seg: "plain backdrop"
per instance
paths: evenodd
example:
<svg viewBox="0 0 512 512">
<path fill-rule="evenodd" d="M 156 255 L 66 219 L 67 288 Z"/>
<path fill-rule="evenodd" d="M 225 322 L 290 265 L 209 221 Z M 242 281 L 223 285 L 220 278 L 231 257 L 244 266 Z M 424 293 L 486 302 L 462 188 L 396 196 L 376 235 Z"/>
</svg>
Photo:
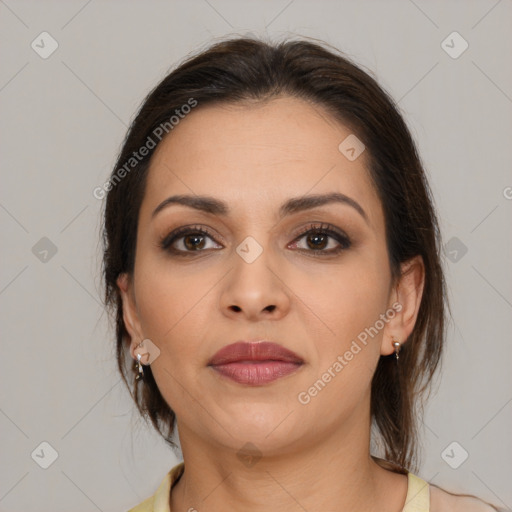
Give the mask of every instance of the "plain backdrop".
<svg viewBox="0 0 512 512">
<path fill-rule="evenodd" d="M 102 308 L 99 241 L 101 202 L 93 196 L 93 189 L 107 180 L 128 125 L 145 95 L 178 61 L 218 39 L 237 34 L 268 35 L 275 39 L 302 35 L 321 39 L 341 49 L 376 77 L 397 101 L 416 139 L 434 191 L 445 244 L 445 265 L 453 311 L 442 375 L 426 410 L 420 476 L 451 491 L 472 493 L 509 509 L 512 505 L 512 342 L 512 264 L 511 210 L 512 206 L 511 142 L 512 130 L 512 4 L 511 0 L 449 1 L 310 1 L 304 0 L 246 1 L 209 0 L 169 1 L 0 1 L 0 100 L 1 158 L 0 221 L 2 229 L 0 291 L 2 336 L 0 378 L 0 512 L 90 511 L 119 512 L 130 508 L 154 492 L 165 474 L 179 459 L 152 430 L 139 419 L 115 368 L 113 333 Z"/>
</svg>

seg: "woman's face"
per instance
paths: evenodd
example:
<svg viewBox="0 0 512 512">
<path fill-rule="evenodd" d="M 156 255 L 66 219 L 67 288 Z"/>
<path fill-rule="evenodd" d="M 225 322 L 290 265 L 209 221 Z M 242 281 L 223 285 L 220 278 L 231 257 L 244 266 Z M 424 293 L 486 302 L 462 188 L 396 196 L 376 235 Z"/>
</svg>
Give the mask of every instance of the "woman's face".
<svg viewBox="0 0 512 512">
<path fill-rule="evenodd" d="M 390 275 L 382 207 L 368 176 L 366 153 L 349 150 L 351 131 L 331 119 L 326 111 L 294 98 L 282 97 L 263 104 L 197 107 L 161 142 L 152 159 L 139 218 L 133 281 L 121 279 L 125 322 L 132 337 L 131 354 L 142 339 L 148 339 L 160 352 L 150 366 L 161 393 L 176 414 L 181 436 L 187 434 L 224 448 L 239 449 L 248 441 L 264 452 L 277 453 L 313 443 L 334 432 L 365 432 L 369 418 L 370 384 L 380 355 L 393 353 L 392 336 L 402 341 L 406 336 Z M 276 343 L 294 352 L 304 361 L 291 373 L 267 383 L 239 383 L 223 375 L 208 363 L 218 350 L 238 340 L 265 340 Z M 225 211 L 213 213 L 172 202 L 153 215 L 156 208 L 170 196 L 183 195 L 197 200 L 205 195 L 224 205 Z M 305 209 L 281 206 L 290 201 L 336 193 L 349 200 L 329 202 Z M 181 234 L 165 249 L 159 243 L 176 229 L 189 226 L 191 234 Z M 317 226 L 321 233 L 304 234 Z M 208 230 L 208 235 L 197 234 L 197 230 Z"/>
</svg>

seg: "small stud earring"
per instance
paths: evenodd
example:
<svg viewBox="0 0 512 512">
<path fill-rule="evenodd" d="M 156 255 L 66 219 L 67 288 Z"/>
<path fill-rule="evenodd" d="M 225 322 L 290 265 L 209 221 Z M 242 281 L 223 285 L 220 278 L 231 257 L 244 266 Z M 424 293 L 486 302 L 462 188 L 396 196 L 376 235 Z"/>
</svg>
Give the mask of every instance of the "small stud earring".
<svg viewBox="0 0 512 512">
<path fill-rule="evenodd" d="M 401 348 L 401 344 L 397 341 L 393 341 L 393 345 L 395 349 L 395 354 L 397 362 L 398 362 L 400 349 Z"/>
<path fill-rule="evenodd" d="M 137 362 L 135 362 L 135 366 L 137 370 L 138 368 L 138 373 L 136 377 L 136 380 L 139 380 L 144 378 L 143 366 L 141 363 L 141 353 L 137 354 Z"/>
</svg>

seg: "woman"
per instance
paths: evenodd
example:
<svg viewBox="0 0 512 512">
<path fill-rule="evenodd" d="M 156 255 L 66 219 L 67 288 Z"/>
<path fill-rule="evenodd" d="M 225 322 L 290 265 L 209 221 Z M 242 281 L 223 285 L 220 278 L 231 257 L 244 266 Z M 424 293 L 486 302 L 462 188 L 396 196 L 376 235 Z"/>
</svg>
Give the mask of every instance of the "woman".
<svg viewBox="0 0 512 512">
<path fill-rule="evenodd" d="M 104 272 L 107 304 L 116 318 L 118 367 L 142 415 L 148 418 L 171 447 L 176 447 L 172 429 L 177 428 L 184 461 L 170 470 L 155 493 L 130 512 L 223 510 L 392 511 L 496 510 L 475 497 L 453 495 L 417 477 L 417 410 L 439 364 L 445 333 L 445 286 L 440 260 L 440 235 L 428 184 L 409 131 L 390 98 L 371 77 L 330 47 L 306 41 L 271 44 L 254 39 L 238 38 L 219 43 L 178 66 L 148 95 L 130 128 L 112 175 L 105 185 Z M 382 457 L 369 454 L 371 442 L 379 445 Z"/>
</svg>

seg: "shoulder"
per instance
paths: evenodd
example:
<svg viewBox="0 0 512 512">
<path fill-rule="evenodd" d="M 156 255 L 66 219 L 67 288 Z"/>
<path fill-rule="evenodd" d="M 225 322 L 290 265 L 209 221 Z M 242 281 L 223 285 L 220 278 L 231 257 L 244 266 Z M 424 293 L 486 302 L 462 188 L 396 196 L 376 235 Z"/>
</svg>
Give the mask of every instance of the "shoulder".
<svg viewBox="0 0 512 512">
<path fill-rule="evenodd" d="M 139 504 L 127 511 L 128 512 L 153 512 L 154 509 L 153 504 L 153 496 L 151 496 Z"/>
<path fill-rule="evenodd" d="M 440 488 L 433 484 L 429 484 L 430 492 L 430 512 L 497 512 L 499 509 L 474 496 L 453 494 Z"/>
<path fill-rule="evenodd" d="M 170 491 L 172 487 L 180 478 L 184 471 L 184 463 L 182 462 L 174 466 L 165 476 L 154 494 L 146 499 L 126 512 L 170 512 L 170 502 L 169 504 Z"/>
<path fill-rule="evenodd" d="M 134 507 L 127 511 L 130 512 L 153 512 L 153 495 L 146 500 Z"/>
</svg>

